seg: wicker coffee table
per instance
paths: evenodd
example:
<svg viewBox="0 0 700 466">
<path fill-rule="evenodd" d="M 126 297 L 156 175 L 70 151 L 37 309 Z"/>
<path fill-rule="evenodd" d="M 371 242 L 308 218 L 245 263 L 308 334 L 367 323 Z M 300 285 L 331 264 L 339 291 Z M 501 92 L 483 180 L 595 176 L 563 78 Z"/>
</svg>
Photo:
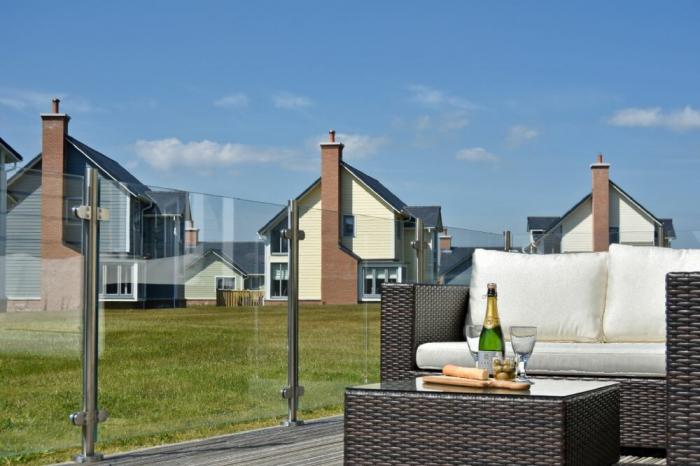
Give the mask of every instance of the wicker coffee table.
<svg viewBox="0 0 700 466">
<path fill-rule="evenodd" d="M 619 384 L 612 382 L 555 380 L 540 379 L 527 391 L 517 391 L 424 385 L 420 378 L 347 388 L 345 395 L 345 464 L 537 465 L 600 465 L 615 464 L 619 458 Z"/>
</svg>

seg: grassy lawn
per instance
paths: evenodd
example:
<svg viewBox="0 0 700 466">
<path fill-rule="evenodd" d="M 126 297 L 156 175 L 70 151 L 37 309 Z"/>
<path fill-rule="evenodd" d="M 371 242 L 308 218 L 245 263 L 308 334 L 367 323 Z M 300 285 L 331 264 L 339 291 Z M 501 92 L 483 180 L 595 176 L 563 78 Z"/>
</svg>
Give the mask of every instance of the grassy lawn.
<svg viewBox="0 0 700 466">
<path fill-rule="evenodd" d="M 185 309 L 138 311 L 107 310 L 102 320 L 103 333 L 100 366 L 100 406 L 110 412 L 110 419 L 99 427 L 99 451 L 108 452 L 200 437 L 275 424 L 286 414 L 286 404 L 278 392 L 286 384 L 286 307 L 269 306 L 257 308 L 239 308 L 193 307 Z M 81 408 L 81 378 L 79 322 L 75 314 L 55 313 L 13 313 L 0 316 L 0 464 L 30 463 L 35 464 L 68 459 L 79 448 L 80 430 L 69 424 L 67 415 Z M 379 380 L 379 312 L 377 304 L 351 306 L 310 306 L 302 308 L 300 319 L 301 380 L 306 392 L 302 400 L 303 414 L 306 418 L 341 413 L 344 386 Z"/>
</svg>

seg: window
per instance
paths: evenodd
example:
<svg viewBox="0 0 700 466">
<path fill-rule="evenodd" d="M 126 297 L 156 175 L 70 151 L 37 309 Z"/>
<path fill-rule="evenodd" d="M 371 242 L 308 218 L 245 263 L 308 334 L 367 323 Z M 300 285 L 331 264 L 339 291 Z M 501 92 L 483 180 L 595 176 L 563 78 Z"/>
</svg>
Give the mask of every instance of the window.
<svg viewBox="0 0 700 466">
<path fill-rule="evenodd" d="M 354 237 L 355 233 L 355 219 L 353 215 L 343 215 L 343 237 Z"/>
<path fill-rule="evenodd" d="M 619 244 L 620 240 L 619 229 L 619 227 L 609 227 L 609 243 L 612 244 Z"/>
<path fill-rule="evenodd" d="M 364 298 L 379 298 L 381 291 L 381 285 L 385 283 L 398 283 L 398 267 L 374 267 L 363 267 L 363 289 L 362 294 Z"/>
<path fill-rule="evenodd" d="M 216 290 L 235 290 L 235 277 L 216 277 Z"/>
<path fill-rule="evenodd" d="M 288 275 L 288 264 L 284 263 L 271 263 L 271 273 L 270 296 L 273 297 L 287 297 Z"/>
<path fill-rule="evenodd" d="M 136 287 L 134 279 L 136 275 L 136 264 L 128 263 L 107 263 L 102 265 L 102 269 L 100 289 L 100 294 L 103 298 L 118 299 L 135 299 L 135 295 Z"/>
<path fill-rule="evenodd" d="M 271 230 L 271 252 L 274 254 L 288 254 L 288 241 L 282 236 L 282 231 L 285 227 L 284 222 L 282 222 Z"/>
<path fill-rule="evenodd" d="M 245 281 L 245 289 L 252 290 L 259 290 L 264 289 L 264 275 L 249 275 Z"/>
</svg>

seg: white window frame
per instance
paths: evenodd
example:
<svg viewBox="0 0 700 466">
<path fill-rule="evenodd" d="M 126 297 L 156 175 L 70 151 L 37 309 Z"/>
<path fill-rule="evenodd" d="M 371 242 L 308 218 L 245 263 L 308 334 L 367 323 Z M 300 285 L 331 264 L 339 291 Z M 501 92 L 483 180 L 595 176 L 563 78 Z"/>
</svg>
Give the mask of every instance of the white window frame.
<svg viewBox="0 0 700 466">
<path fill-rule="evenodd" d="M 289 264 L 286 262 L 272 262 L 270 265 L 270 278 L 268 286 L 268 290 L 269 294 L 271 300 L 284 300 L 288 299 L 288 291 L 289 281 L 288 277 L 289 273 Z M 285 266 L 287 271 L 287 295 L 273 295 L 273 283 L 278 280 L 274 280 L 274 272 L 273 268 L 276 266 Z"/>
<path fill-rule="evenodd" d="M 236 276 L 227 275 L 225 276 L 215 276 L 215 291 L 224 290 L 228 291 L 232 290 L 236 290 Z M 233 281 L 233 287 L 231 288 L 220 288 L 219 285 L 219 279 L 232 279 Z"/>
<path fill-rule="evenodd" d="M 101 276 L 101 280 L 99 294 L 99 301 L 138 301 L 138 264 L 135 262 L 131 263 L 127 262 L 119 262 L 115 261 L 102 263 L 100 268 Z M 106 294 L 106 287 L 107 267 L 111 266 L 117 266 L 117 278 L 118 276 L 117 288 L 121 290 L 121 285 L 122 271 L 124 266 L 131 267 L 131 274 L 132 294 L 120 294 L 122 293 L 110 294 Z"/>
<path fill-rule="evenodd" d="M 399 264 L 394 263 L 388 264 L 383 264 L 379 263 L 377 264 L 367 263 L 360 266 L 360 295 L 361 301 L 379 301 L 381 297 L 380 293 L 368 294 L 365 289 L 365 283 L 366 269 L 373 269 L 373 287 L 376 288 L 377 274 L 377 270 L 384 269 L 386 275 L 385 282 L 387 282 L 390 274 L 390 270 L 396 270 L 396 283 L 402 283 L 403 275 L 403 267 Z"/>
</svg>

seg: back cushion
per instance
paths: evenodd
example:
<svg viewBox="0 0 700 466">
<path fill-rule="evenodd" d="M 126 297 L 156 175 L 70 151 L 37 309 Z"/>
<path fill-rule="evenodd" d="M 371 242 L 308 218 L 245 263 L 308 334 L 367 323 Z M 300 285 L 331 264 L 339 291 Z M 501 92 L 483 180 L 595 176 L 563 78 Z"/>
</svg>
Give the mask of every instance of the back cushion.
<svg viewBox="0 0 700 466">
<path fill-rule="evenodd" d="M 509 339 L 508 330 L 511 325 L 533 325 L 538 327 L 538 341 L 560 341 L 593 342 L 602 340 L 602 324 L 607 278 L 607 253 L 582 253 L 539 255 L 532 255 L 477 249 L 474 253 L 470 289 L 469 315 L 468 322 L 479 324 L 483 322 L 485 313 L 487 284 L 494 281 L 498 287 L 498 307 L 504 336 Z"/>
<path fill-rule="evenodd" d="M 606 308 L 603 321 L 605 341 L 614 342 L 664 342 L 666 333 L 665 324 L 665 275 L 670 272 L 700 271 L 700 250 L 676 249 L 653 247 L 631 246 L 612 244 L 609 250 L 610 260 Z"/>
</svg>

